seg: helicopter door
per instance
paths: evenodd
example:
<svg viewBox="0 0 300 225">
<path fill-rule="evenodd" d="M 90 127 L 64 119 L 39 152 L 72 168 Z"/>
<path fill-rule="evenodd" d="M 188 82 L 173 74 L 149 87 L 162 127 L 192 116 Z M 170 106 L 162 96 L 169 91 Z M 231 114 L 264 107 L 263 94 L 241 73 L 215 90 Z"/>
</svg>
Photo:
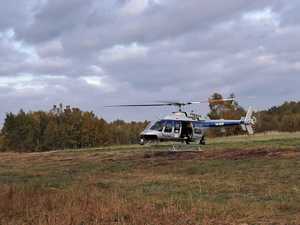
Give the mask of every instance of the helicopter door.
<svg viewBox="0 0 300 225">
<path fill-rule="evenodd" d="M 174 121 L 170 120 L 166 120 L 164 126 L 165 124 L 163 131 L 163 136 L 167 138 L 173 138 L 174 136 L 173 128 L 174 126 Z"/>
<path fill-rule="evenodd" d="M 192 138 L 193 136 L 193 130 L 192 123 L 189 121 L 182 121 L 182 125 L 181 138 Z"/>
<path fill-rule="evenodd" d="M 174 138 L 180 138 L 181 133 L 181 129 L 182 125 L 181 127 L 181 121 L 174 121 Z"/>
</svg>

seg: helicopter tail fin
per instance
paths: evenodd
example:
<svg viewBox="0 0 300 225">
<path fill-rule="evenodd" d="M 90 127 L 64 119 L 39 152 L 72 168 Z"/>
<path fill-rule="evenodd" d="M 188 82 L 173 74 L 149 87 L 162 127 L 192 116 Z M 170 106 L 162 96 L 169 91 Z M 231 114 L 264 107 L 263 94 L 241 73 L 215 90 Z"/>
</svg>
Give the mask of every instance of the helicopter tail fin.
<svg viewBox="0 0 300 225">
<path fill-rule="evenodd" d="M 254 129 L 253 131 L 252 125 L 245 125 L 246 129 L 246 131 L 247 131 L 249 135 L 253 135 L 254 133 Z"/>
<path fill-rule="evenodd" d="M 253 115 L 253 111 L 251 107 L 250 106 L 247 112 L 246 117 L 242 118 L 243 124 L 241 124 L 241 126 L 243 130 L 248 132 L 249 136 L 250 135 L 254 134 L 253 126 L 255 123 L 255 118 L 251 115 Z"/>
</svg>

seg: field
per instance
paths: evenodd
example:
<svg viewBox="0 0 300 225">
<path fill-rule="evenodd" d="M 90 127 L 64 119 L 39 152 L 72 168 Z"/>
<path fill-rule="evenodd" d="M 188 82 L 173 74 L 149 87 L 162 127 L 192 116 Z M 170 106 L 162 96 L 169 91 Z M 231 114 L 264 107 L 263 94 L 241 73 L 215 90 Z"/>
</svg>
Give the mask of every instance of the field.
<svg viewBox="0 0 300 225">
<path fill-rule="evenodd" d="M 71 151 L 73 150 L 38 153 L 0 153 L 0 224 L 103 224 L 267 224 L 300 224 L 300 133 L 269 133 L 267 134 L 258 134 L 252 137 L 244 136 L 210 139 L 207 145 L 200 148 L 196 145 L 174 146 L 182 151 L 171 152 L 172 146 L 166 144 L 151 146 L 119 146 Z"/>
</svg>

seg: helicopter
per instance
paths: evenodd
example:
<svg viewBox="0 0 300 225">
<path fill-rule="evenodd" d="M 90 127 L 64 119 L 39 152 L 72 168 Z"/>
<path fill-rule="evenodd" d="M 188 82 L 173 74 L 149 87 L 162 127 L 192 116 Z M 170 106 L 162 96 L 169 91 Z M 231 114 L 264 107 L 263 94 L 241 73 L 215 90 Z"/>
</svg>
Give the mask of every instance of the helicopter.
<svg viewBox="0 0 300 225">
<path fill-rule="evenodd" d="M 250 106 L 246 115 L 238 120 L 229 120 L 221 119 L 213 120 L 207 117 L 191 112 L 189 113 L 182 110 L 183 107 L 188 105 L 205 103 L 214 104 L 223 103 L 227 101 L 234 101 L 234 98 L 230 98 L 226 99 L 210 99 L 203 101 L 180 102 L 174 101 L 166 101 L 158 103 L 150 104 L 115 105 L 107 106 L 105 107 L 151 107 L 174 106 L 179 109 L 175 112 L 161 119 L 149 123 L 139 136 L 139 142 L 142 146 L 147 143 L 152 143 L 164 141 L 169 141 L 182 142 L 188 144 L 191 142 L 196 142 L 201 145 L 206 145 L 206 140 L 205 138 L 207 129 L 215 127 L 224 127 L 240 125 L 244 131 L 248 132 L 249 135 L 254 134 L 253 126 L 255 125 L 256 120 L 253 116 L 253 111 Z"/>
</svg>

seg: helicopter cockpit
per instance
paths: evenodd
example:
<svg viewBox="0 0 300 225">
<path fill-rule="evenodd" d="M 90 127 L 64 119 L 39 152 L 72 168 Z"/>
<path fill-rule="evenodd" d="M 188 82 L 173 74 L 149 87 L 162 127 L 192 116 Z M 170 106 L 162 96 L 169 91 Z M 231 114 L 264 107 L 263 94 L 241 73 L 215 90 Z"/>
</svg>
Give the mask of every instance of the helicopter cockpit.
<svg viewBox="0 0 300 225">
<path fill-rule="evenodd" d="M 147 127 L 150 131 L 151 130 L 162 132 L 162 131 L 165 132 L 169 133 L 174 131 L 174 133 L 179 133 L 181 128 L 181 123 L 180 121 L 166 120 L 158 120 L 160 121 L 156 121 L 154 124 L 152 123 Z"/>
<path fill-rule="evenodd" d="M 146 129 L 146 131 L 147 129 L 149 134 L 159 133 L 163 136 L 167 138 L 184 138 L 186 137 L 191 138 L 193 135 L 193 127 L 194 127 L 193 123 L 189 121 L 171 120 L 163 119 L 149 124 Z"/>
<path fill-rule="evenodd" d="M 154 123 L 152 123 L 149 128 L 151 130 L 160 131 L 161 132 L 162 131 L 164 127 L 164 123 L 162 121 L 158 121 L 153 124 Z"/>
</svg>

